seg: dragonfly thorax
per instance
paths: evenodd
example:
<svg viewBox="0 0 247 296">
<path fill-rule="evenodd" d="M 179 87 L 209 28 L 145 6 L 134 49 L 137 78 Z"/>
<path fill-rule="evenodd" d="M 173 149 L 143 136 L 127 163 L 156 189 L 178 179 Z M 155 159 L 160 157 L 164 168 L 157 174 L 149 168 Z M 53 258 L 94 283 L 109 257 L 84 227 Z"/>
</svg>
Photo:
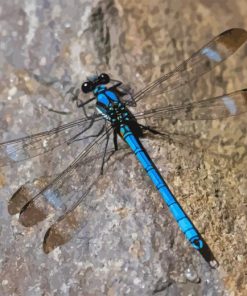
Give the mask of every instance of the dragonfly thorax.
<svg viewBox="0 0 247 296">
<path fill-rule="evenodd" d="M 97 96 L 97 100 L 96 107 L 99 113 L 103 116 L 109 121 L 110 121 L 113 126 L 119 125 L 129 120 L 129 113 L 125 106 L 120 100 L 117 95 L 113 91 L 109 90 L 104 86 L 103 88 L 98 87 L 98 91 L 96 95 Z"/>
<path fill-rule="evenodd" d="M 129 114 L 126 109 L 124 105 L 120 102 L 117 104 L 115 104 L 115 103 L 109 106 L 109 114 L 108 112 L 109 119 L 113 126 L 114 125 L 119 125 L 129 120 Z"/>
</svg>

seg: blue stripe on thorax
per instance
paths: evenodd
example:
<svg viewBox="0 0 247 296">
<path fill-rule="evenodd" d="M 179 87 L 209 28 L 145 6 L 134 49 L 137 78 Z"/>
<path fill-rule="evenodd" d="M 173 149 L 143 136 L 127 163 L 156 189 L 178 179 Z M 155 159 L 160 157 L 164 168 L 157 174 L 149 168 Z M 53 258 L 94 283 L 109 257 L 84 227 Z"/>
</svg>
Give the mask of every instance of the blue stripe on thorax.
<svg viewBox="0 0 247 296">
<path fill-rule="evenodd" d="M 117 103 L 121 101 L 119 99 L 114 92 L 107 90 L 103 92 L 98 94 L 97 97 L 97 101 L 102 104 L 104 104 L 107 108 L 112 103 Z"/>
</svg>

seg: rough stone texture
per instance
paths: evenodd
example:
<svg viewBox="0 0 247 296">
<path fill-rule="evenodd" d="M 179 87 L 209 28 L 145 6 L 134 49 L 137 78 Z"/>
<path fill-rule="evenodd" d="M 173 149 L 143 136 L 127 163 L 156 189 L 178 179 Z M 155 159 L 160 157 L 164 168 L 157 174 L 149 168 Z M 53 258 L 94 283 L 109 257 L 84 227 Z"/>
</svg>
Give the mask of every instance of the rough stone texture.
<svg viewBox="0 0 247 296">
<path fill-rule="evenodd" d="M 25 228 L 18 223 L 18 216 L 10 216 L 7 209 L 9 196 L 23 183 L 38 176 L 61 170 L 73 157 L 72 153 L 56 150 L 53 160 L 43 157 L 11 167 L 0 168 L 0 254 L 0 295 L 154 295 L 246 295 L 246 197 L 247 193 L 246 174 L 246 149 L 247 145 L 246 128 L 247 119 L 244 115 L 238 118 L 212 123 L 193 123 L 182 126 L 185 132 L 202 130 L 208 137 L 220 134 L 223 139 L 224 147 L 217 147 L 218 152 L 230 156 L 218 158 L 208 154 L 203 155 L 187 147 L 164 143 L 160 140 L 149 141 L 145 139 L 145 144 L 181 203 L 212 249 L 220 264 L 217 270 L 212 271 L 186 241 L 134 157 L 128 154 L 116 160 L 90 195 L 97 201 L 97 208 L 90 213 L 87 231 L 81 230 L 70 242 L 47 255 L 42 252 L 43 237 L 48 226 L 47 221 L 31 228 Z M 79 87 L 85 77 L 96 70 L 108 72 L 132 86 L 134 90 L 140 88 L 148 81 L 157 77 L 161 71 L 167 72 L 214 36 L 230 27 L 242 27 L 247 29 L 247 5 L 245 0 L 229 1 L 192 0 L 180 1 L 143 0 L 138 4 L 134 1 L 125 0 L 89 1 L 48 1 L 1 1 L 0 6 L 0 68 L 0 101 L 1 141 L 40 130 L 46 130 L 63 122 L 67 122 L 81 115 L 65 94 L 69 86 Z M 232 91 L 247 86 L 247 44 L 223 65 L 186 90 L 165 99 L 169 102 L 179 100 L 185 95 L 205 97 Z M 48 111 L 44 106 L 70 113 L 62 115 Z M 148 97 L 144 107 L 160 102 Z"/>
</svg>

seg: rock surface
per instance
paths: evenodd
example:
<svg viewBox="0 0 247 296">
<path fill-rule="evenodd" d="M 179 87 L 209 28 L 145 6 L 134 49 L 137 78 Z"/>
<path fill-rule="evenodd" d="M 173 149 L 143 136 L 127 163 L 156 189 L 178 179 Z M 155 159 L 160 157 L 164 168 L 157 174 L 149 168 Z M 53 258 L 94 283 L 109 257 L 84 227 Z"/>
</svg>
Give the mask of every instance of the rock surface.
<svg viewBox="0 0 247 296">
<path fill-rule="evenodd" d="M 197 122 L 180 125 L 184 132 L 204 131 L 206 137 L 221 136 L 223 146 L 217 146 L 218 152 L 229 157 L 217 157 L 195 151 L 188 145 L 182 146 L 164 142 L 159 139 L 143 141 L 180 202 L 212 249 L 221 267 L 212 271 L 201 257 L 190 247 L 150 182 L 133 156 L 127 153 L 120 157 L 116 157 L 90 195 L 96 206 L 89 212 L 87 222 L 70 242 L 46 255 L 42 249 L 42 242 L 49 223 L 43 222 L 34 227 L 26 228 L 19 224 L 18 215 L 10 216 L 8 212 L 8 199 L 20 185 L 39 176 L 50 175 L 62 170 L 73 158 L 73 151 L 54 151 L 51 158 L 42 157 L 0 169 L 0 295 L 71 295 L 95 296 L 101 295 L 245 295 L 247 289 L 246 276 L 246 201 L 247 191 L 246 172 L 247 158 L 246 115 L 209 123 Z M 241 27 L 247 29 L 247 5 L 245 0 L 229 1 L 189 0 L 183 1 L 169 0 L 139 1 L 116 0 L 70 1 L 58 0 L 24 1 L 0 1 L 0 23 L 1 27 L 0 52 L 0 121 L 1 141 L 52 128 L 81 116 L 81 111 L 74 106 L 66 92 L 72 86 L 79 88 L 86 76 L 96 72 L 109 72 L 115 78 L 124 81 L 135 91 L 163 72 L 169 71 L 216 35 L 231 27 Z M 247 43 L 224 64 L 183 91 L 164 97 L 168 104 L 187 96 L 204 98 L 247 87 Z M 145 102 L 145 108 L 159 103 L 158 98 L 148 98 Z M 47 110 L 61 110 L 64 115 Z"/>
</svg>

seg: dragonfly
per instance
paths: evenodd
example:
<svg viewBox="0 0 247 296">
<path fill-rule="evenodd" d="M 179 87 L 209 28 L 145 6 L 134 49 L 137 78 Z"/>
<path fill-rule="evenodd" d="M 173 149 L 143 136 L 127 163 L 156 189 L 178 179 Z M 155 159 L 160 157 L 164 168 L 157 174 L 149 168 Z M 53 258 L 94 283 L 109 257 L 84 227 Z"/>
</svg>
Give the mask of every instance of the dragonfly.
<svg viewBox="0 0 247 296">
<path fill-rule="evenodd" d="M 88 198 L 89 193 L 103 175 L 106 162 L 111 160 L 113 155 L 120 150 L 118 140 L 122 140 L 135 155 L 140 164 L 150 178 L 186 238 L 194 249 L 198 251 L 212 268 L 216 267 L 218 263 L 211 250 L 168 186 L 143 144 L 142 137 L 148 133 L 166 140 L 172 140 L 174 135 L 163 130 L 156 129 L 149 125 L 141 124 L 140 120 L 145 119 L 190 120 L 188 121 L 221 119 L 238 116 L 247 112 L 247 89 L 243 89 L 219 96 L 196 101 L 191 100 L 185 103 L 163 106 L 162 101 L 162 95 L 185 85 L 210 71 L 234 53 L 247 39 L 247 31 L 240 28 L 231 28 L 217 36 L 168 74 L 163 75 L 134 94 L 126 90 L 122 82 L 111 78 L 107 73 L 103 73 L 89 77 L 81 86 L 81 90 L 84 95 L 89 95 L 93 97 L 83 101 L 75 97 L 77 107 L 83 110 L 85 116 L 71 122 L 43 132 L 0 143 L 0 167 L 19 163 L 51 152 L 56 149 L 77 144 L 81 147 L 80 152 L 64 171 L 54 176 L 43 176 L 22 185 L 10 198 L 8 208 L 10 214 L 19 213 L 19 220 L 21 224 L 27 227 L 33 226 L 46 219 L 53 221 L 45 235 L 43 243 L 44 252 L 48 253 L 57 247 L 62 245 L 72 238 L 78 230 L 79 220 L 75 213 L 83 220 L 89 219 L 87 212 L 78 211 L 79 205 Z M 150 96 L 159 96 L 160 106 L 140 112 L 133 112 L 134 107 Z M 92 116 L 87 114 L 86 106 L 91 103 L 95 104 L 95 111 Z M 181 141 L 187 141 L 184 137 Z"/>
</svg>

